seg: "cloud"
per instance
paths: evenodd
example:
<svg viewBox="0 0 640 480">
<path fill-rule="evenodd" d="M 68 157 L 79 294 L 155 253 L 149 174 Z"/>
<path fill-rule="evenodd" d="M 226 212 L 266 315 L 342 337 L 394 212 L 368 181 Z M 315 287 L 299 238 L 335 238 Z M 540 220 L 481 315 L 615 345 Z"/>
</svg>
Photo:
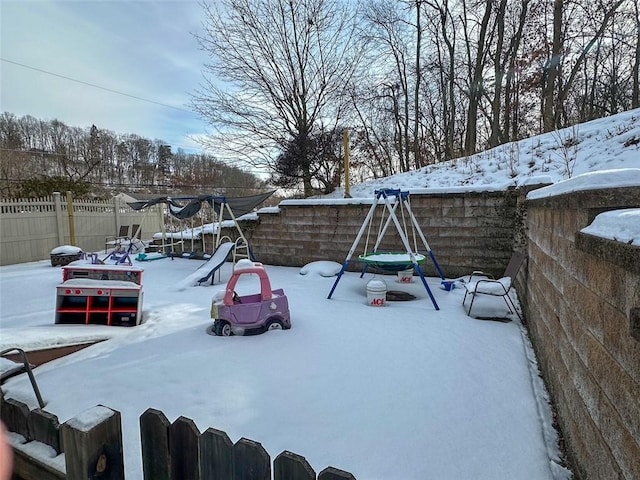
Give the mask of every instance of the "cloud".
<svg viewBox="0 0 640 480">
<path fill-rule="evenodd" d="M 134 133 L 153 139 L 160 139 L 177 146 L 194 145 L 188 136 L 205 131 L 206 125 L 196 114 L 189 112 L 190 95 L 197 88 L 201 78 L 200 68 L 207 58 L 200 50 L 193 35 L 200 27 L 201 8 L 197 1 L 91 1 L 73 2 L 45 0 L 0 3 L 2 58 L 28 66 L 102 87 L 98 88 L 6 62 L 1 62 L 1 107 L 3 111 L 46 119 L 56 118 L 71 126 L 87 127 L 92 124 L 119 133 Z M 103 90 L 112 90 L 167 105 L 163 106 Z"/>
</svg>

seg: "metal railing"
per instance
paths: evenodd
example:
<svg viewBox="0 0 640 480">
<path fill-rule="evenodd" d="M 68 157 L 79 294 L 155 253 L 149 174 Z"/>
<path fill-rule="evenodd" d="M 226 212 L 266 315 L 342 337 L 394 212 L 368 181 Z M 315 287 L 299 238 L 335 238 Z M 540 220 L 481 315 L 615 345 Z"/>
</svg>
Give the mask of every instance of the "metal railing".
<svg viewBox="0 0 640 480">
<path fill-rule="evenodd" d="M 41 409 L 45 407 L 45 403 L 42 398 L 34 376 L 32 370 L 31 366 L 28 361 L 27 355 L 23 349 L 17 348 L 10 348 L 4 350 L 0 352 L 0 357 L 3 357 L 7 354 L 15 351 L 15 352 L 19 353 L 22 358 L 23 368 L 27 372 L 39 405 Z"/>
</svg>

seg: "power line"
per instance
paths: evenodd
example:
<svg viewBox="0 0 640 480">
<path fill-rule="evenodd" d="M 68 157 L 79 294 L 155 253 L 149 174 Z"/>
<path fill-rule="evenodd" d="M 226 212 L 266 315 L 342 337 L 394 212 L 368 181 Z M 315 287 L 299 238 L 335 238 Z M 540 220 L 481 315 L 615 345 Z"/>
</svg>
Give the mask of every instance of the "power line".
<svg viewBox="0 0 640 480">
<path fill-rule="evenodd" d="M 88 86 L 124 96 L 138 100 L 181 111 L 196 115 L 193 111 L 152 100 L 115 90 L 88 82 L 63 75 L 14 61 L 0 57 L 0 60 L 18 66 L 67 80 Z"/>
</svg>

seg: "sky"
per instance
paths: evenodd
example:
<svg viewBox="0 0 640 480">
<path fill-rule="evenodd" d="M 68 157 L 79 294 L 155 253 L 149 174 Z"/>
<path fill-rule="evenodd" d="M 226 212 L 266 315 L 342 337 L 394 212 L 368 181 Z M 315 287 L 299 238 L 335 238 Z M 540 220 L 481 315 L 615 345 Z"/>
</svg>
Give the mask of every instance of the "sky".
<svg viewBox="0 0 640 480">
<path fill-rule="evenodd" d="M 172 146 L 175 152 L 179 147 L 188 152 L 201 152 L 201 147 L 191 139 L 205 133 L 208 125 L 189 109 L 190 95 L 201 85 L 202 67 L 208 58 L 200 51 L 193 34 L 200 31 L 202 10 L 196 0 L 151 0 L 147 1 L 113 0 L 0 0 L 0 110 L 20 116 L 30 115 L 40 119 L 57 119 L 70 126 L 87 128 L 94 124 L 99 128 L 123 134 L 132 133 L 154 140 L 163 140 Z"/>
<path fill-rule="evenodd" d="M 436 310 L 421 282 L 399 283 L 397 275 L 344 273 L 331 298 L 327 298 L 341 264 L 320 259 L 301 268 L 266 265 L 274 289 L 282 288 L 289 301 L 293 328 L 251 336 L 216 337 L 209 334 L 211 301 L 221 295 L 232 272 L 231 262 L 225 263 L 215 284 L 195 285 L 204 260 L 168 259 L 132 263 L 143 268 L 143 324 L 131 328 L 90 325 L 55 325 L 56 288 L 62 281 L 61 269 L 51 267 L 49 260 L 0 267 L 0 348 L 21 347 L 27 351 L 100 339 L 108 340 L 36 368 L 34 372 L 47 409 L 63 422 L 103 404 L 122 413 L 126 479 L 141 480 L 139 417 L 148 408 L 160 409 L 171 422 L 182 416 L 193 419 L 201 432 L 210 427 L 226 431 L 233 443 L 244 437 L 260 442 L 273 458 L 285 449 L 304 456 L 317 473 L 331 464 L 366 480 L 443 478 L 564 480 L 572 477 L 559 461 L 558 437 L 532 346 L 517 315 L 509 314 L 502 298 L 479 298 L 474 304 L 474 315 L 499 317 L 508 321 L 481 320 L 467 315 L 463 302 L 465 288 L 461 279 L 453 279 L 455 288 L 445 292 L 438 277 L 427 281 L 440 310 Z M 524 153 L 536 145 L 519 177 L 495 166 L 495 155 L 469 163 L 459 162 L 460 173 L 446 169 L 421 171 L 363 185 L 360 197 L 281 201 L 316 203 L 372 202 L 370 188 L 391 187 L 416 191 L 431 183 L 434 192 L 501 189 L 515 180 L 520 185 L 544 177 L 553 184 L 528 193 L 530 200 L 585 190 L 640 186 L 639 141 L 636 112 L 582 125 L 575 174 L 566 179 L 555 170 L 550 136 L 516 146 Z M 582 232 L 640 246 L 640 208 L 628 208 L 599 214 Z M 366 287 L 372 280 L 385 282 L 387 289 L 411 293 L 417 299 L 371 307 Z M 11 433 L 12 446 L 33 453 L 56 468 L 63 468 L 64 456 Z M 3 383 L 3 393 L 36 408 L 37 402 L 25 374 Z M 236 288 L 240 295 L 257 293 L 256 280 L 242 277 Z M 486 180 L 460 184 L 460 179 L 479 170 L 486 171 Z M 10 301 L 24 296 L 29 291 L 29 302 Z M 0 370 L 7 369 L 7 360 L 1 360 Z M 271 215 L 281 207 L 267 207 Z M 81 246 L 59 246 L 72 251 Z"/>
</svg>

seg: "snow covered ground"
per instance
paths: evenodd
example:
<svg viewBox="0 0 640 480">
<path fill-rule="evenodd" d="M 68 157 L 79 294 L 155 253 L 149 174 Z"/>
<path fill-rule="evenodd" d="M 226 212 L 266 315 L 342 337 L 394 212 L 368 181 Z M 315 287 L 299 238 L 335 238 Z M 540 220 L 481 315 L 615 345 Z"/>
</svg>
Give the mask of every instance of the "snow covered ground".
<svg viewBox="0 0 640 480">
<path fill-rule="evenodd" d="M 261 442 L 273 458 L 285 449 L 304 455 L 317 472 L 330 465 L 352 472 L 358 479 L 492 478 L 529 479 L 569 478 L 569 474 L 556 464 L 558 453 L 545 393 L 537 376 L 535 358 L 518 319 L 514 315 L 511 322 L 485 321 L 467 317 L 461 304 L 464 289 L 442 290 L 439 279 L 429 279 L 429 284 L 441 309 L 436 312 L 421 282 L 399 284 L 396 276 L 382 275 L 390 290 L 402 290 L 414 294 L 418 299 L 375 307 L 367 305 L 366 284 L 375 276 L 345 273 L 331 299 L 326 298 L 335 278 L 320 275 L 335 272 L 335 264 L 317 263 L 302 269 L 267 266 L 274 288 L 283 288 L 290 301 L 293 329 L 243 337 L 217 337 L 208 335 L 210 301 L 225 285 L 178 287 L 203 261 L 180 259 L 137 263 L 144 268 L 144 324 L 134 328 L 118 327 L 54 325 L 55 286 L 61 281 L 61 270 L 44 261 L 0 268 L 2 348 L 21 346 L 27 349 L 104 338 L 111 339 L 36 368 L 35 373 L 48 409 L 62 422 L 100 403 L 122 412 L 127 479 L 142 479 L 138 418 L 149 406 L 162 410 L 171 422 L 181 415 L 192 418 L 202 431 L 211 426 L 226 431 L 234 442 L 243 436 Z M 3 384 L 5 395 L 37 407 L 37 402 L 25 374 Z M 484 313 L 507 314 L 502 300 L 484 306 Z M 239 294 L 252 293 L 257 284 L 241 277 Z M 223 265 L 222 282 L 230 276 L 231 264 Z"/>
</svg>

